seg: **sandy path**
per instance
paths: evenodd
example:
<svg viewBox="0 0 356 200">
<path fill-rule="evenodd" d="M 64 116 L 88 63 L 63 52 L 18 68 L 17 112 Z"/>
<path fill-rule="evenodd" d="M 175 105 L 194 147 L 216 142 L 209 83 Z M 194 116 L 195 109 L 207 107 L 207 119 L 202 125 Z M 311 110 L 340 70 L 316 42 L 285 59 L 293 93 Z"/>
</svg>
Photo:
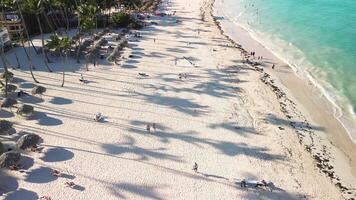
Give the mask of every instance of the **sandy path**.
<svg viewBox="0 0 356 200">
<path fill-rule="evenodd" d="M 333 185 L 316 171 L 309 156 L 298 144 L 298 139 L 283 118 L 274 95 L 259 79 L 262 74 L 240 65 L 240 54 L 236 49 L 224 46 L 229 42 L 219 34 L 217 29 L 211 21 L 205 22 L 201 21 L 199 15 L 203 1 L 175 0 L 167 8 L 178 11 L 175 17 L 156 18 L 159 25 L 149 27 L 141 31 L 142 38 L 130 43 L 131 48 L 126 51 L 126 57 L 131 54 L 135 56 L 122 63 L 121 67 L 103 64 L 98 68 L 91 67 L 89 72 L 81 71 L 90 82 L 84 86 L 78 81 L 79 73 L 68 73 L 65 87 L 59 87 L 61 80 L 61 72 L 50 74 L 43 71 L 35 71 L 39 80 L 47 87 L 48 91 L 43 100 L 35 98 L 27 99 L 37 109 L 36 119 L 27 121 L 12 117 L 7 118 L 17 122 L 16 129 L 37 133 L 43 137 L 45 150 L 43 154 L 32 154 L 22 161 L 26 168 L 25 173 L 5 171 L 1 173 L 1 178 L 12 184 L 0 183 L 0 188 L 5 191 L 17 190 L 7 195 L 7 199 L 36 199 L 40 196 L 50 196 L 54 199 L 267 199 L 340 199 L 339 193 Z M 277 187 L 274 192 L 251 189 L 241 189 L 237 183 L 243 178 L 272 180 Z M 28 71 L 15 71 L 16 76 L 22 79 L 17 83 L 25 89 L 31 86 L 31 80 Z M 96 123 L 91 119 L 95 112 L 100 112 L 107 117 L 103 123 Z M 50 175 L 50 167 L 64 171 L 64 177 L 55 178 Z M 146 124 L 157 123 L 157 131 L 146 132 Z M 64 181 L 74 181 L 78 186 L 72 189 L 64 186 Z M 195 161 L 199 164 L 198 174 L 191 170 Z M 178 80 L 178 73 L 187 73 L 187 79 Z M 138 72 L 145 72 L 149 77 L 139 77 Z M 183 22 L 175 25 L 174 18 L 179 18 Z M 69 61 L 71 66 L 76 66 L 73 61 Z M 187 59 L 197 66 L 195 68 Z"/>
</svg>

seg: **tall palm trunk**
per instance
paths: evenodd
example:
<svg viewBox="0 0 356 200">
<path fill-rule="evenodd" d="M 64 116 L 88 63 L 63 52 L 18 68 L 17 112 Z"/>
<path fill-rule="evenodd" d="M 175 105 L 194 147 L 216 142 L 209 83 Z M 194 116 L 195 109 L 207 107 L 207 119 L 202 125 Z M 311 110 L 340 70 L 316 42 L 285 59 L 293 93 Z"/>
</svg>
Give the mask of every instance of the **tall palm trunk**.
<svg viewBox="0 0 356 200">
<path fill-rule="evenodd" d="M 65 67 L 63 67 L 63 74 L 61 87 L 64 87 L 65 77 Z M 67 63 L 67 53 L 63 53 L 65 54 L 64 59 L 64 63 Z"/>
<path fill-rule="evenodd" d="M 80 58 L 80 54 L 81 42 L 81 37 L 80 35 L 78 41 L 79 43 L 77 48 L 76 57 L 77 63 L 80 63 L 80 59 L 78 58 Z"/>
<path fill-rule="evenodd" d="M 43 32 L 39 16 L 40 15 L 36 14 L 36 18 L 40 31 L 41 36 L 42 48 L 42 53 L 43 59 L 45 63 L 45 65 L 49 72 L 53 72 L 52 71 L 49 67 L 48 62 L 47 52 L 46 54 L 45 49 L 44 36 Z"/>
<path fill-rule="evenodd" d="M 77 31 L 78 29 L 77 34 L 79 34 L 78 41 L 79 42 L 76 54 L 76 59 L 77 61 L 75 62 L 80 63 L 79 56 L 80 48 L 81 44 L 81 40 L 80 31 L 81 33 L 80 25 L 81 23 L 80 16 L 78 16 L 78 20 L 77 29 Z M 78 6 L 77 1 L 75 0 L 76 6 Z"/>
<path fill-rule="evenodd" d="M 37 49 L 33 43 L 32 39 L 29 38 L 29 40 L 30 44 L 36 53 L 36 54 L 40 54 L 39 53 Z M 25 23 L 25 22 L 24 21 L 24 23 Z M 27 31 L 27 30 L 26 29 L 26 31 Z"/>
<path fill-rule="evenodd" d="M 4 46 L 2 46 L 1 49 L 1 59 L 3 64 L 5 76 L 4 75 L 5 79 L 5 98 L 9 97 L 8 96 L 8 76 L 9 76 L 7 64 L 4 57 Z"/>
<path fill-rule="evenodd" d="M 65 31 L 68 36 L 68 28 L 69 30 L 68 25 L 68 20 L 65 14 L 64 9 L 61 5 L 60 8 L 60 10 L 62 18 L 61 22 L 63 23 L 64 21 L 65 25 Z"/>
<path fill-rule="evenodd" d="M 49 3 L 49 7 L 53 14 L 52 15 L 52 19 L 57 30 L 60 25 L 57 24 L 60 23 L 55 11 L 53 8 L 54 7 L 50 4 Z"/>
<path fill-rule="evenodd" d="M 107 0 L 103 1 L 105 2 L 104 5 L 103 13 L 105 17 L 104 18 L 104 28 L 106 28 L 107 24 L 107 16 L 105 12 L 108 6 L 107 4 Z"/>
<path fill-rule="evenodd" d="M 67 29 L 67 33 L 68 35 L 68 31 L 70 30 L 70 25 L 69 20 L 68 13 L 66 8 L 64 8 L 65 19 L 66 21 Z"/>
<path fill-rule="evenodd" d="M 53 28 L 52 24 L 49 19 L 46 12 L 45 14 L 44 12 L 45 19 L 47 23 L 50 28 L 50 29 L 52 32 L 56 32 L 57 31 Z"/>
<path fill-rule="evenodd" d="M 34 66 L 32 62 L 31 55 L 31 51 L 29 50 L 28 54 L 25 47 L 25 45 L 23 37 L 22 36 L 21 40 L 23 48 L 26 54 L 27 58 L 29 62 L 29 67 L 32 79 L 35 81 L 33 82 L 39 83 L 39 81 L 37 81 L 33 73 Z M 15 1 L 17 6 L 18 12 L 19 12 L 22 23 L 22 24 L 24 27 L 24 28 L 27 38 L 29 48 L 31 46 L 30 41 L 29 35 L 27 29 L 22 13 L 21 9 L 19 5 L 18 1 Z"/>
<path fill-rule="evenodd" d="M 21 67 L 21 65 L 18 57 L 15 51 L 14 55 L 15 53 L 15 57 L 17 64 L 17 69 L 20 69 Z"/>
</svg>

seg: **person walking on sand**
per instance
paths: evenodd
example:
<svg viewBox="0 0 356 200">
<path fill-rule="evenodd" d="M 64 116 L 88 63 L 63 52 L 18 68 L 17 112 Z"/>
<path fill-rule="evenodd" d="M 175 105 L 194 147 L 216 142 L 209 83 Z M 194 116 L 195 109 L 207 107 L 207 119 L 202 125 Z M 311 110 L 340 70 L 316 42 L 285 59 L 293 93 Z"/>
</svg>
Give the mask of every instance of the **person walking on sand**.
<svg viewBox="0 0 356 200">
<path fill-rule="evenodd" d="M 198 166 L 198 165 L 195 161 L 193 168 L 193 169 L 197 174 Z"/>
<path fill-rule="evenodd" d="M 155 44 L 156 40 L 156 39 L 154 38 L 153 40 Z"/>
<path fill-rule="evenodd" d="M 273 70 L 275 68 L 275 64 L 273 64 L 272 67 Z"/>
</svg>

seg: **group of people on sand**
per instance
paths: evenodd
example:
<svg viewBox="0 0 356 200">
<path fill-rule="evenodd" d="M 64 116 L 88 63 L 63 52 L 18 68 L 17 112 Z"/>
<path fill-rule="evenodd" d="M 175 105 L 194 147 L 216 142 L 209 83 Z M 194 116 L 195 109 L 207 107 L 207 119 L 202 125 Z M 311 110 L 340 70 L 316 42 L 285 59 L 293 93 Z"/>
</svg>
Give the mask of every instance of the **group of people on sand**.
<svg viewBox="0 0 356 200">
<path fill-rule="evenodd" d="M 242 63 L 253 64 L 251 65 L 258 64 L 257 62 L 254 62 L 251 60 L 255 59 L 256 52 L 253 52 L 255 51 L 249 53 L 246 51 L 241 51 L 241 56 L 243 56 L 244 60 L 243 59 Z M 263 60 L 263 56 L 257 56 L 257 60 L 261 60 L 261 61 Z M 275 69 L 275 64 L 273 63 L 271 67 L 273 69 Z"/>
<path fill-rule="evenodd" d="M 244 179 L 240 182 L 240 186 L 243 188 L 251 187 L 256 188 L 262 188 L 260 187 L 267 189 L 267 188 L 272 192 L 274 185 L 272 182 L 268 182 L 264 180 L 258 181 L 260 180 L 252 180 Z M 198 164 L 195 162 L 192 169 L 196 173 L 198 173 Z"/>
</svg>

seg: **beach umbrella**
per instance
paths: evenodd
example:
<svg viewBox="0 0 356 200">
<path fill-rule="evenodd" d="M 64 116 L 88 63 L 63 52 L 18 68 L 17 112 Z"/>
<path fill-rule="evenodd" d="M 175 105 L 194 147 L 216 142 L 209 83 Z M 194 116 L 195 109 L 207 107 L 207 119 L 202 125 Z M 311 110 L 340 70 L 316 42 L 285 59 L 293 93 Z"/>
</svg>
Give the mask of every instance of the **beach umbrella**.
<svg viewBox="0 0 356 200">
<path fill-rule="evenodd" d="M 0 133 L 5 133 L 13 127 L 13 123 L 9 121 L 5 120 L 0 120 Z"/>
<path fill-rule="evenodd" d="M 30 105 L 24 104 L 22 105 L 18 108 L 18 109 L 16 113 L 22 116 L 28 116 L 32 115 L 34 111 L 34 107 Z"/>
<path fill-rule="evenodd" d="M 16 143 L 16 147 L 19 149 L 25 150 L 29 148 L 36 147 L 36 145 L 40 143 L 41 139 L 41 137 L 35 134 L 28 133 L 30 134 L 26 134 L 20 137 Z"/>
<path fill-rule="evenodd" d="M 32 92 L 31 90 L 32 95 L 36 95 L 37 94 L 41 95 L 46 92 L 46 88 L 42 86 L 35 86 L 32 90 Z"/>
<path fill-rule="evenodd" d="M 19 163 L 21 158 L 21 154 L 19 152 L 13 151 L 9 151 L 0 155 L 0 168 L 5 168 L 5 167 L 9 168 L 10 167 L 17 166 Z"/>
</svg>

